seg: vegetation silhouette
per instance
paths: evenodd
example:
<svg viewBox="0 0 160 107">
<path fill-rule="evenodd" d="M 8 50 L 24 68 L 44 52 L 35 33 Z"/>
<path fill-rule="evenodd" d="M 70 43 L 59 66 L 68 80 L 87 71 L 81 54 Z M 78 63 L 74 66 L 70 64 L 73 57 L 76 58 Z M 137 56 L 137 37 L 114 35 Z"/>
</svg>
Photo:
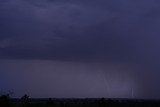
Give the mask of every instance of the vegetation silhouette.
<svg viewBox="0 0 160 107">
<path fill-rule="evenodd" d="M 5 94 L 7 95 L 1 95 L 0 98 L 0 106 L 5 107 L 9 107 L 10 105 L 10 98 L 9 94 Z"/>
<path fill-rule="evenodd" d="M 10 94 L 5 94 L 0 96 L 0 107 L 160 107 L 160 100 L 147 100 L 129 99 L 115 99 L 107 98 L 109 99 L 104 98 L 96 99 L 92 98 L 80 99 L 58 99 L 54 98 L 42 99 L 36 99 L 30 98 L 27 94 L 23 95 L 20 99 L 15 99 L 10 97 Z"/>
<path fill-rule="evenodd" d="M 52 98 L 49 98 L 46 102 L 47 107 L 50 107 L 55 106 L 55 102 L 56 101 L 52 100 Z"/>
</svg>

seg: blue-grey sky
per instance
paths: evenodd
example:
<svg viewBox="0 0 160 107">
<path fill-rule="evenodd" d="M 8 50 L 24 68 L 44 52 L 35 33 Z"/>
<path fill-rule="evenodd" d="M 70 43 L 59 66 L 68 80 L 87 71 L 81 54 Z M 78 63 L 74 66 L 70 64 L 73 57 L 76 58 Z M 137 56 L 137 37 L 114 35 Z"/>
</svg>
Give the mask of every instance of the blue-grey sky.
<svg viewBox="0 0 160 107">
<path fill-rule="evenodd" d="M 159 67 L 160 61 L 159 41 L 160 27 L 160 2 L 157 0 L 0 0 L 0 60 L 1 74 L 5 76 L 0 79 L 5 82 L 0 82 L 0 87 L 3 90 L 11 89 L 15 90 L 15 96 L 21 95 L 28 88 L 42 82 L 41 80 L 37 79 L 37 82 L 24 82 L 29 81 L 29 77 L 31 77 L 30 81 L 34 81 L 33 75 L 37 75 L 37 78 L 46 73 L 46 78 L 51 75 L 54 75 L 50 81 L 62 81 L 54 83 L 51 89 L 49 80 L 44 81 L 48 83 L 48 87 L 44 85 L 49 91 L 40 92 L 36 93 L 34 88 L 27 92 L 34 96 L 49 97 L 49 93 L 53 98 L 55 93 L 60 93 L 55 95 L 57 97 L 105 97 L 109 96 L 112 97 L 130 97 L 126 90 L 130 90 L 131 86 L 135 88 L 136 98 L 160 98 L 160 91 L 159 80 L 160 71 Z M 77 80 L 77 84 L 81 84 L 80 80 L 84 81 L 88 81 L 88 84 L 80 85 L 77 88 L 71 87 L 66 92 L 65 84 L 76 84 L 70 80 L 66 83 L 63 81 L 68 78 L 72 78 L 79 75 L 83 77 L 79 80 Z M 90 92 L 87 87 L 93 87 L 92 81 L 96 81 L 98 85 L 96 88 L 95 94 L 86 94 Z M 104 84 L 114 84 L 115 86 L 107 90 L 113 90 L 106 93 L 111 93 L 110 95 L 106 94 Z M 118 95 L 122 92 L 113 91 L 114 87 L 118 87 L 122 86 L 126 87 L 118 90 L 123 90 L 123 95 Z M 96 79 L 96 74 L 106 78 L 106 82 L 103 80 Z M 119 82 L 125 72 L 127 79 Z M 22 81 L 24 87 L 23 89 L 18 85 L 18 81 Z M 14 83 L 10 83 L 12 74 L 15 79 Z M 55 75 L 65 78 L 63 80 L 56 78 L 55 80 Z M 24 74 L 28 74 L 28 78 L 24 79 Z M 118 66 L 122 66 L 122 68 L 128 68 L 121 70 Z M 65 68 L 57 71 L 53 69 Z M 85 70 L 86 66 L 91 69 Z M 31 72 L 33 71 L 37 72 L 35 74 Z M 62 87 L 64 90 L 59 91 Z M 58 66 L 54 65 L 58 62 Z M 64 67 L 68 65 L 68 69 Z M 103 71 L 103 75 L 99 71 Z M 23 75 L 19 75 L 23 71 Z M 61 84 L 60 86 L 55 85 L 57 84 Z M 84 78 L 91 78 L 85 80 Z M 98 69 L 94 69 L 95 66 Z M 18 79 L 17 77 L 23 77 Z"/>
</svg>

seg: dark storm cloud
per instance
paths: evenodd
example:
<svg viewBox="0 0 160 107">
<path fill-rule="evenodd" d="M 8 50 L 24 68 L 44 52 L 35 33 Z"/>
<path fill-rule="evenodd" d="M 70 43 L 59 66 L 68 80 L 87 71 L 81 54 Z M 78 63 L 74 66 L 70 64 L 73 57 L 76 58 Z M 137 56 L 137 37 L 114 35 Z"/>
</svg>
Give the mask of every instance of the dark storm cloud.
<svg viewBox="0 0 160 107">
<path fill-rule="evenodd" d="M 111 60 L 116 59 L 122 58 L 127 59 L 134 49 L 133 43 L 137 38 L 130 35 L 126 32 L 133 26 L 128 24 L 128 22 L 132 24 L 134 23 L 132 20 L 133 13 L 129 14 L 119 12 L 115 11 L 114 6 L 113 2 L 108 2 L 100 1 L 96 6 L 96 1 L 89 2 L 83 1 L 60 1 L 62 2 L 47 0 L 49 1 L 28 1 L 26 0 L 22 1 L 18 0 L 14 1 L 10 0 L 8 1 L 2 1 L 1 6 L 1 24 L 2 22 L 1 31 L 1 57 L 10 58 L 22 58 L 54 59 L 66 58 L 69 59 L 73 57 L 73 59 L 85 59 L 91 57 L 97 58 L 97 57 L 102 56 L 102 58 L 98 58 L 99 59 L 111 57 Z M 110 3 L 114 7 L 105 9 L 105 5 L 100 6 L 103 3 L 107 4 Z M 123 16 L 126 14 L 126 17 Z"/>
<path fill-rule="evenodd" d="M 26 57 L 33 57 L 39 56 L 35 53 L 39 52 L 45 55 L 39 57 L 40 60 L 42 58 L 40 57 L 53 58 L 61 57 L 66 56 L 62 53 L 66 52 L 66 54 L 73 54 L 70 56 L 77 56 L 81 57 L 81 55 L 77 55 L 88 49 L 83 49 L 90 41 L 93 42 L 95 41 L 97 35 L 88 35 L 86 30 L 96 23 L 98 23 L 97 19 L 105 19 L 107 20 L 109 12 L 103 12 L 103 15 L 96 10 L 92 10 L 92 8 L 84 7 L 76 4 L 68 3 L 55 3 L 49 4 L 48 2 L 40 1 L 33 1 L 35 2 L 29 1 L 19 1 L 15 2 L 9 1 L 11 2 L 5 2 L 1 14 L 1 19 L 2 23 L 1 32 L 2 36 L 1 37 L 2 40 L 1 45 L 2 54 L 4 54 L 12 52 L 12 55 L 7 55 L 13 57 L 17 55 L 21 55 L 25 58 Z M 27 52 L 23 52 L 26 54 L 22 54 L 21 51 L 31 51 L 31 54 L 27 54 Z M 11 40 L 7 43 L 11 45 L 5 45 L 8 38 Z M 91 53 L 86 52 L 89 54 Z M 4 57 L 3 55 L 0 56 Z"/>
<path fill-rule="evenodd" d="M 143 54 L 148 54 L 145 52 L 155 46 L 147 47 L 149 41 L 154 45 L 154 39 L 158 40 L 157 39 L 158 29 L 158 7 L 158 3 L 149 1 L 124 1 L 107 1 L 101 0 L 97 2 L 96 0 L 92 1 L 76 1 L 72 0 L 68 1 L 64 0 L 63 1 L 49 0 L 44 1 L 44 0 L 37 1 L 25 0 L 9 0 L 7 1 L 1 1 L 0 14 L 1 27 L 0 36 L 1 58 L 7 58 L 34 59 L 32 58 L 41 59 L 81 59 L 92 59 L 119 60 L 123 60 L 127 61 L 134 60 L 135 57 L 142 57 Z M 145 47 L 150 48 L 142 51 Z M 151 34 L 156 31 L 157 33 Z"/>
<path fill-rule="evenodd" d="M 160 2 L 157 0 L 87 0 L 36 0 L 0 0 L 0 59 L 45 59 L 70 60 L 95 61 L 124 62 L 128 62 L 133 63 L 143 70 L 140 72 L 136 72 L 136 78 L 139 83 L 143 87 L 139 89 L 144 91 L 144 87 L 152 88 L 145 91 L 143 92 L 146 93 L 152 91 L 157 92 L 156 95 L 152 92 L 153 96 L 157 96 L 160 87 L 153 88 L 157 86 L 159 79 L 157 79 L 159 74 L 160 54 L 159 48 L 160 44 L 159 42 L 160 26 Z M 139 79 L 142 77 L 143 75 L 143 79 Z"/>
</svg>

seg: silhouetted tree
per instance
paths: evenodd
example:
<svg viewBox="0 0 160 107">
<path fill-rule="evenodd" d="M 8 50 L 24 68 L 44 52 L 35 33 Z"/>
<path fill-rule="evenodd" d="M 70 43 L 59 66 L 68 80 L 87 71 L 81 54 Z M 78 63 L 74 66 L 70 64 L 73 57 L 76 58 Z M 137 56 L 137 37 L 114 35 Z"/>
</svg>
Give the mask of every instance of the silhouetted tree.
<svg viewBox="0 0 160 107">
<path fill-rule="evenodd" d="M 10 98 L 9 94 L 5 94 L 7 95 L 1 95 L 0 98 L 0 106 L 9 107 L 10 105 Z"/>
<path fill-rule="evenodd" d="M 46 101 L 47 106 L 54 106 L 55 104 L 54 100 L 51 98 L 49 98 L 47 102 Z"/>
<path fill-rule="evenodd" d="M 24 96 L 22 96 L 20 100 L 21 100 L 22 105 L 26 107 L 27 106 L 29 106 L 29 97 L 26 93 Z"/>
<path fill-rule="evenodd" d="M 105 98 L 101 98 L 99 102 L 99 103 L 101 107 L 105 107 L 106 103 L 106 99 Z"/>
</svg>

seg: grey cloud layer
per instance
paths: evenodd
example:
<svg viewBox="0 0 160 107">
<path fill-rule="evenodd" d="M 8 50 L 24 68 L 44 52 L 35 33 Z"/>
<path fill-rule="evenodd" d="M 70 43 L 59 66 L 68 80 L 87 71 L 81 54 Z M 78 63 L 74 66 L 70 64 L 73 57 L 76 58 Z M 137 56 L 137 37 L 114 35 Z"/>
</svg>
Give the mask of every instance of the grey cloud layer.
<svg viewBox="0 0 160 107">
<path fill-rule="evenodd" d="M 160 39 L 156 36 L 159 32 L 158 28 L 159 24 L 158 7 L 159 6 L 157 2 L 145 1 L 137 1 L 129 0 L 131 1 L 121 0 L 120 1 L 114 0 L 110 0 L 106 1 L 102 0 L 96 1 L 84 1 L 72 0 L 68 1 L 64 0 L 63 1 L 49 0 L 44 1 L 42 0 L 38 1 L 24 0 L 13 0 L 3 1 L 1 0 L 1 10 L 0 14 L 1 28 L 0 35 L 1 41 L 0 45 L 1 57 L 6 57 L 17 58 L 21 56 L 20 58 L 36 58 L 40 59 L 43 58 L 50 59 L 61 58 L 61 57 L 70 59 L 72 57 L 75 59 L 85 59 L 89 57 L 94 58 L 101 56 L 106 59 L 111 60 L 115 59 L 122 60 L 133 60 L 136 54 L 142 53 L 143 54 L 147 54 L 140 49 L 148 48 L 148 42 L 152 42 L 151 45 L 155 45 L 154 40 Z M 145 50 L 144 51 L 148 50 L 152 47 L 156 46 L 152 46 Z"/>
<path fill-rule="evenodd" d="M 0 57 L 3 58 L 38 59 L 51 59 L 68 60 L 72 59 L 78 60 L 83 59 L 91 60 L 93 59 L 98 60 L 121 61 L 142 62 L 142 64 L 147 57 L 151 61 L 159 58 L 159 53 L 158 49 L 159 45 L 159 39 L 158 34 L 160 33 L 159 28 L 160 23 L 159 16 L 160 18 L 159 9 L 159 1 L 154 1 L 146 0 L 148 1 L 118 0 L 98 0 L 89 1 L 81 0 L 83 1 L 75 0 L 64 0 L 60 1 L 54 0 L 33 0 L 6 0 L 8 1 L 1 0 L 0 5 L 0 20 L 1 24 L 0 37 Z"/>
<path fill-rule="evenodd" d="M 66 51 L 65 48 L 69 48 L 69 51 L 75 50 L 76 46 L 80 48 L 80 46 L 85 38 L 91 39 L 92 41 L 92 36 L 88 35 L 86 35 L 86 29 L 95 23 L 98 23 L 97 18 L 99 19 L 103 19 L 104 21 L 104 16 L 106 16 L 110 13 L 104 11 L 102 15 L 97 10 L 93 11 L 93 10 L 87 7 L 82 7 L 76 4 L 66 3 L 39 4 L 39 1 L 37 6 L 36 2 L 28 2 L 30 3 L 23 1 L 24 2 L 19 1 L 18 3 L 9 3 L 11 2 L 4 4 L 7 6 L 3 6 L 2 10 L 3 10 L 1 17 L 3 22 L 2 24 L 2 28 L 3 30 L 1 32 L 2 36 L 1 37 L 3 41 L 7 41 L 4 39 L 11 39 L 11 42 L 12 40 L 14 44 L 18 44 L 14 47 L 10 46 L 12 49 L 15 48 L 21 49 L 30 48 L 34 55 L 34 53 L 40 48 L 43 52 L 43 47 L 49 51 L 50 51 L 53 55 L 55 51 L 59 51 L 58 53 L 64 52 L 62 50 Z M 11 50 L 6 47 L 5 50 Z M 50 55 L 45 55 L 51 57 L 53 57 Z M 3 42 L 0 44 L 3 45 Z M 24 55 L 24 57 L 26 56 L 28 55 Z M 85 37 L 88 36 L 90 37 Z M 74 47 L 69 47 L 72 46 Z"/>
</svg>

